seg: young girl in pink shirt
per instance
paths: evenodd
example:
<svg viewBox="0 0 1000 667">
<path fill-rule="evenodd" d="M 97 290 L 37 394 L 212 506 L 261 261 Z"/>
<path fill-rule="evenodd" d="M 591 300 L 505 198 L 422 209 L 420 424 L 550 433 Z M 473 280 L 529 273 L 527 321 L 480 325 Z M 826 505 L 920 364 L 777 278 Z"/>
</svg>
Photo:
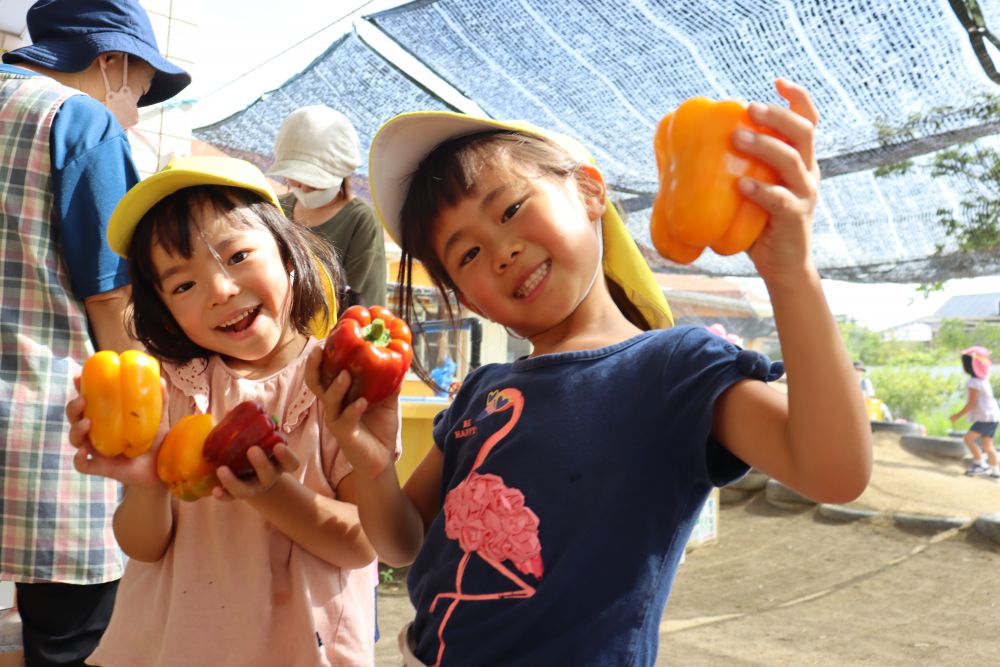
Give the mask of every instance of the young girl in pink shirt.
<svg viewBox="0 0 1000 667">
<path fill-rule="evenodd" d="M 256 474 L 252 480 L 237 478 L 229 468 L 220 466 L 214 496 L 187 503 L 173 497 L 155 474 L 158 444 L 137 459 L 100 457 L 90 446 L 81 397 L 67 405 L 78 471 L 120 479 L 125 494 L 114 516 L 115 536 L 130 560 L 120 586 L 110 626 L 90 661 L 107 667 L 145 665 L 281 665 L 285 666 L 364 665 L 373 663 L 375 554 L 359 525 L 353 470 L 323 423 L 323 406 L 302 381 L 307 357 L 320 343 L 309 335 L 317 312 L 332 319 L 318 261 L 329 275 L 339 276 L 331 253 L 285 219 L 264 176 L 249 163 L 229 158 L 180 158 L 130 190 L 115 211 L 107 230 L 111 248 L 130 260 L 134 334 L 162 363 L 166 401 L 161 434 L 187 414 L 211 413 L 217 422 L 236 405 L 251 398 L 264 404 L 288 440 L 275 448 L 273 462 L 256 446 L 248 454 Z"/>
</svg>

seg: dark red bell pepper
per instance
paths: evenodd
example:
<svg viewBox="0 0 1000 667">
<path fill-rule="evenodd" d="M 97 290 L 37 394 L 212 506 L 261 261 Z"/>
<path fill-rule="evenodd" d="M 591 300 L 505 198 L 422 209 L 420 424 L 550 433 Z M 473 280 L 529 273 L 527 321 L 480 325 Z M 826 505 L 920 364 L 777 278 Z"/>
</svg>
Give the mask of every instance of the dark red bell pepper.
<svg viewBox="0 0 1000 667">
<path fill-rule="evenodd" d="M 230 468 L 234 474 L 240 477 L 253 476 L 255 472 L 247 457 L 247 452 L 250 447 L 259 446 L 269 457 L 275 445 L 287 442 L 286 435 L 278 429 L 276 421 L 258 401 L 244 401 L 236 406 L 225 415 L 221 421 L 212 428 L 205 440 L 203 454 L 205 460 L 217 466 L 224 465 Z"/>
<path fill-rule="evenodd" d="M 412 335 L 407 323 L 382 306 L 365 307 L 358 305 L 347 308 L 325 341 L 323 360 L 321 367 L 321 381 L 325 387 L 344 369 L 349 370 L 352 380 L 351 385 L 345 397 L 344 406 L 363 396 L 371 406 L 381 401 L 396 391 L 400 386 L 412 360 Z"/>
</svg>

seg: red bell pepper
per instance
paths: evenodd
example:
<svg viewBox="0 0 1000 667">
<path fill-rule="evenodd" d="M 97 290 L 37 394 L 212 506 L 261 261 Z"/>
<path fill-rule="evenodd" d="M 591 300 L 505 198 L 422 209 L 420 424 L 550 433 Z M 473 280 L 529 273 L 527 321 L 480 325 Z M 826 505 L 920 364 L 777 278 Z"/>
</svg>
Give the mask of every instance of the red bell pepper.
<svg viewBox="0 0 1000 667">
<path fill-rule="evenodd" d="M 247 451 L 254 446 L 259 447 L 269 456 L 275 445 L 287 442 L 286 435 L 278 429 L 276 421 L 259 402 L 249 400 L 241 403 L 228 412 L 206 437 L 203 450 L 204 459 L 215 466 L 226 465 L 238 477 L 254 476 L 255 472 L 247 457 Z"/>
<path fill-rule="evenodd" d="M 382 306 L 365 307 L 358 305 L 347 308 L 326 340 L 321 368 L 321 382 L 327 387 L 344 368 L 350 372 L 352 382 L 345 397 L 344 406 L 364 396 L 370 406 L 384 400 L 399 388 L 412 360 L 412 335 L 407 323 Z"/>
</svg>

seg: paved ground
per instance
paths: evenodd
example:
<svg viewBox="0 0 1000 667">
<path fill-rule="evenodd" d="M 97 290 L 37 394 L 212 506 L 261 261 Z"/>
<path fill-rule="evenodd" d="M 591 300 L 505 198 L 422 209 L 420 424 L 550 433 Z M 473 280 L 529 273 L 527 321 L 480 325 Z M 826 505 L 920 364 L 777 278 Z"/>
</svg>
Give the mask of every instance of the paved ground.
<svg viewBox="0 0 1000 667">
<path fill-rule="evenodd" d="M 875 442 L 876 464 L 871 485 L 858 505 L 880 511 L 878 516 L 848 523 L 825 520 L 812 505 L 782 510 L 767 502 L 763 492 L 721 507 L 718 542 L 692 550 L 679 571 L 674 591 L 661 625 L 660 665 L 830 665 L 875 665 L 882 667 L 934 664 L 959 665 L 996 665 L 1000 652 L 1000 546 L 968 528 L 933 533 L 900 527 L 892 518 L 893 512 L 948 516 L 1000 512 L 1000 484 L 962 476 L 962 461 L 913 456 L 899 447 L 898 438 L 879 435 Z M 377 665 L 399 665 L 394 635 L 414 613 L 403 591 L 387 586 L 380 597 L 380 623 L 385 638 L 377 644 Z"/>
</svg>

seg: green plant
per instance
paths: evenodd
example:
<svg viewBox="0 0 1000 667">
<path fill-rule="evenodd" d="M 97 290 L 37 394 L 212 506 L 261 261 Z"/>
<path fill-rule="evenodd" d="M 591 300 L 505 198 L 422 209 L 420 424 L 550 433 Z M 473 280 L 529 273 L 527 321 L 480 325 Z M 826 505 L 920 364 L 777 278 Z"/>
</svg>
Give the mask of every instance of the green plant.
<svg viewBox="0 0 1000 667">
<path fill-rule="evenodd" d="M 949 417 L 960 409 L 964 404 L 964 400 L 954 399 L 933 410 L 918 412 L 912 420 L 924 426 L 929 436 L 947 436 L 952 430 L 965 430 L 968 426 L 963 417 L 953 424 Z"/>
<path fill-rule="evenodd" d="M 936 376 L 926 370 L 914 368 L 898 367 L 884 367 L 871 370 L 870 375 L 877 396 L 887 404 L 895 417 L 916 421 L 918 415 L 932 413 L 954 398 L 957 387 L 961 386 L 959 376 L 953 374 Z"/>
</svg>

